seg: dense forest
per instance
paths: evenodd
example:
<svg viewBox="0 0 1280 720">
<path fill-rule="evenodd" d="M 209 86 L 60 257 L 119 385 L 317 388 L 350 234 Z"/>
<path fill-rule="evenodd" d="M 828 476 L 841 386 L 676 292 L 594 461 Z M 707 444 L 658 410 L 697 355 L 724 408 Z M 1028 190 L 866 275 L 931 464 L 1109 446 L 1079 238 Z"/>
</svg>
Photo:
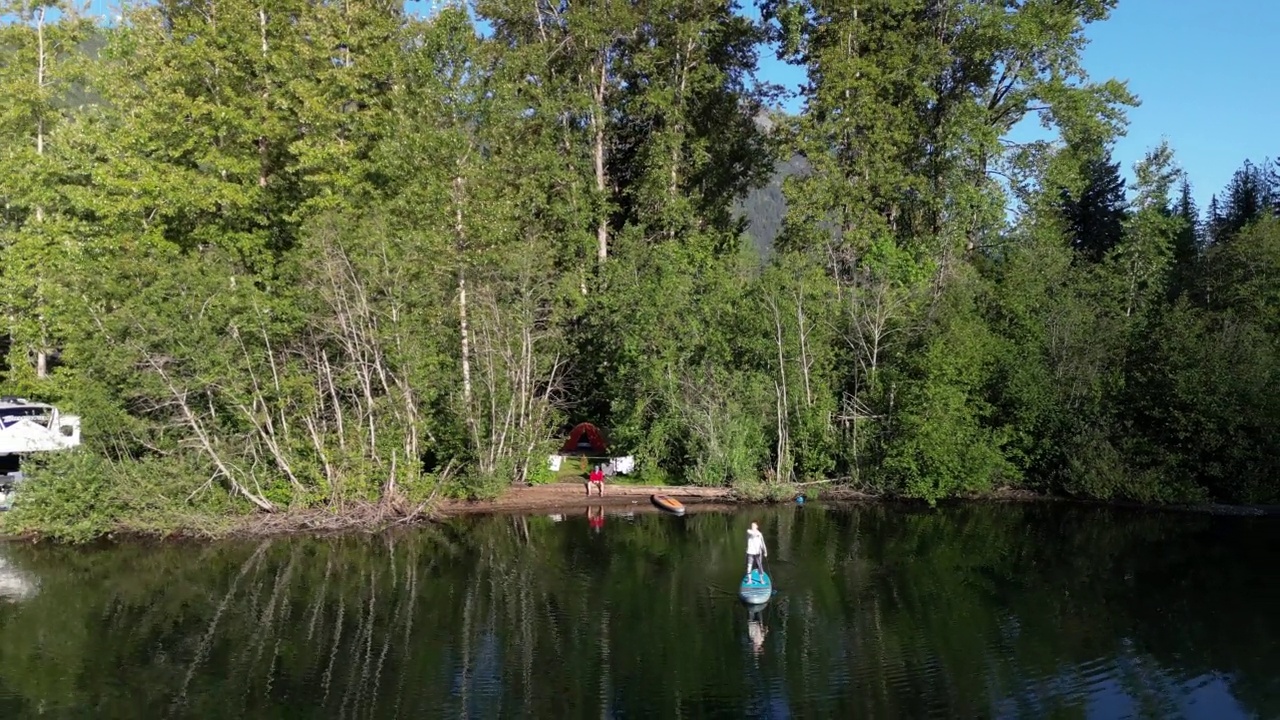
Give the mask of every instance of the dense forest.
<svg viewBox="0 0 1280 720">
<path fill-rule="evenodd" d="M 0 299 L 5 319 L 0 392 L 53 402 L 85 419 L 84 451 L 47 456 L 33 469 L 6 526 L 69 535 L 200 526 L 245 513 L 377 505 L 403 513 L 441 495 L 485 496 L 510 484 L 546 480 L 546 459 L 569 424 L 586 419 L 606 428 L 616 450 L 634 454 L 645 478 L 728 486 L 765 496 L 810 479 L 926 501 L 1008 487 L 1104 499 L 1278 501 L 1280 343 L 1280 186 L 1275 163 L 1247 164 L 1201 214 L 1169 146 L 1152 147 L 1127 186 L 1109 152 L 1137 98 L 1122 81 L 1086 77 L 1080 59 L 1086 25 L 1105 20 L 1115 0 L 861 0 L 763 0 L 754 14 L 724 0 L 477 0 L 416 17 L 389 0 L 167 0 L 131 5 L 108 24 L 58 2 L 4 1 L 0 36 Z M 757 78 L 759 53 L 774 52 L 808 71 L 797 115 L 774 112 L 781 91 Z M 1017 144 L 1009 130 L 1028 119 L 1052 131 L 1050 140 Z"/>
</svg>

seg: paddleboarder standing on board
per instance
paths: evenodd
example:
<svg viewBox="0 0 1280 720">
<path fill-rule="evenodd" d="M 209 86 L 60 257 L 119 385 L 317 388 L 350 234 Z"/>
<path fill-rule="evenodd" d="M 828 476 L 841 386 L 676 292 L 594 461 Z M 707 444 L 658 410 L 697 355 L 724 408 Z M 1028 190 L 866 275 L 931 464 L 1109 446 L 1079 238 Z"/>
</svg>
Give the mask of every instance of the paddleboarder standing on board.
<svg viewBox="0 0 1280 720">
<path fill-rule="evenodd" d="M 763 575 L 764 571 L 761 560 L 763 556 L 767 556 L 767 549 L 762 532 L 758 528 L 758 523 L 752 522 L 747 534 L 747 575 L 751 576 L 753 567 Z M 760 582 L 758 577 L 753 581 Z"/>
</svg>

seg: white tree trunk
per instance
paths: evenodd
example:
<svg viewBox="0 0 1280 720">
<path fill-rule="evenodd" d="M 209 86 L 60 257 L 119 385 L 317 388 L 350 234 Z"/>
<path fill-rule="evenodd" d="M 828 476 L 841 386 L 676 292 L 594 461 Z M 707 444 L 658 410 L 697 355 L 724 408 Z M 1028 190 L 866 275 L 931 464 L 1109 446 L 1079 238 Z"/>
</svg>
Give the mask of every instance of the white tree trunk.
<svg viewBox="0 0 1280 720">
<path fill-rule="evenodd" d="M 607 84 L 607 53 L 602 51 L 599 56 L 599 67 L 593 89 L 594 106 L 592 110 L 591 121 L 594 135 L 593 154 L 596 188 L 598 195 L 603 203 L 607 189 L 607 178 L 605 168 L 606 153 L 605 148 L 605 126 L 606 120 L 604 103 Z M 599 262 L 604 262 L 608 256 L 609 235 L 608 215 L 602 206 L 597 226 L 597 257 Z"/>
<path fill-rule="evenodd" d="M 44 32 L 45 8 L 41 7 L 36 14 L 37 48 L 37 87 L 39 91 L 43 90 L 45 84 L 46 66 L 46 53 Z M 46 378 L 48 373 L 48 349 L 42 321 L 41 345 L 36 352 L 36 372 L 37 378 Z M 38 156 L 43 156 L 45 143 L 44 132 L 44 118 L 42 113 L 37 119 L 36 130 L 36 148 Z M 34 208 L 35 221 L 41 224 L 44 220 L 44 209 L 40 204 Z M 39 315 L 43 318 L 42 310 Z"/>
<path fill-rule="evenodd" d="M 465 270 L 460 268 L 458 272 L 458 306 L 460 326 L 461 368 L 463 383 L 463 398 L 466 416 L 466 422 L 476 448 L 479 449 L 479 439 L 473 403 L 470 333 L 466 279 Z M 465 232 L 462 208 L 462 194 L 464 187 L 464 179 L 460 176 L 454 178 L 455 231 L 459 252 L 465 252 Z M 463 262 L 463 258 L 459 257 L 459 263 Z"/>
</svg>

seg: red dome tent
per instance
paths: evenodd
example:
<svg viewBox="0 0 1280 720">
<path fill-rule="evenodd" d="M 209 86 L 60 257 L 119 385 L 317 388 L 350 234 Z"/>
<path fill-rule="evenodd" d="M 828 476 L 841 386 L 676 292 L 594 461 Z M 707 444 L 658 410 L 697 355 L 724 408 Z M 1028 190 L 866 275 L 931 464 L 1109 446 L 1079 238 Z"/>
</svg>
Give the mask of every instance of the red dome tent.
<svg viewBox="0 0 1280 720">
<path fill-rule="evenodd" d="M 590 423 L 585 422 L 574 427 L 562 448 L 562 452 L 568 453 L 589 448 L 597 453 L 606 453 L 607 447 L 600 430 Z"/>
</svg>

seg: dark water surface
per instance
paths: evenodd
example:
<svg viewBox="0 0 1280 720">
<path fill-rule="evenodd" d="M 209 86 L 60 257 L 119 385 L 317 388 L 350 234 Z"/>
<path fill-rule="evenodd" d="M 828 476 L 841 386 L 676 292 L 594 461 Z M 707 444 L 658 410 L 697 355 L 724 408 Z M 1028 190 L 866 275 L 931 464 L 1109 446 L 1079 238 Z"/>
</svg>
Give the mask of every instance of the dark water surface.
<svg viewBox="0 0 1280 720">
<path fill-rule="evenodd" d="M 940 509 L 784 507 L 719 514 L 608 516 L 597 529 L 582 515 L 465 518 L 446 525 L 382 535 L 199 544 L 125 544 L 94 550 L 12 544 L 0 546 L 0 718 L 70 718 L 709 718 L 1280 717 L 1280 583 L 1275 572 L 1280 522 L 1265 518 L 1220 518 L 1044 505 Z M 757 519 L 771 546 L 769 568 L 780 592 L 754 619 L 733 594 L 744 567 L 745 529 Z"/>
</svg>

